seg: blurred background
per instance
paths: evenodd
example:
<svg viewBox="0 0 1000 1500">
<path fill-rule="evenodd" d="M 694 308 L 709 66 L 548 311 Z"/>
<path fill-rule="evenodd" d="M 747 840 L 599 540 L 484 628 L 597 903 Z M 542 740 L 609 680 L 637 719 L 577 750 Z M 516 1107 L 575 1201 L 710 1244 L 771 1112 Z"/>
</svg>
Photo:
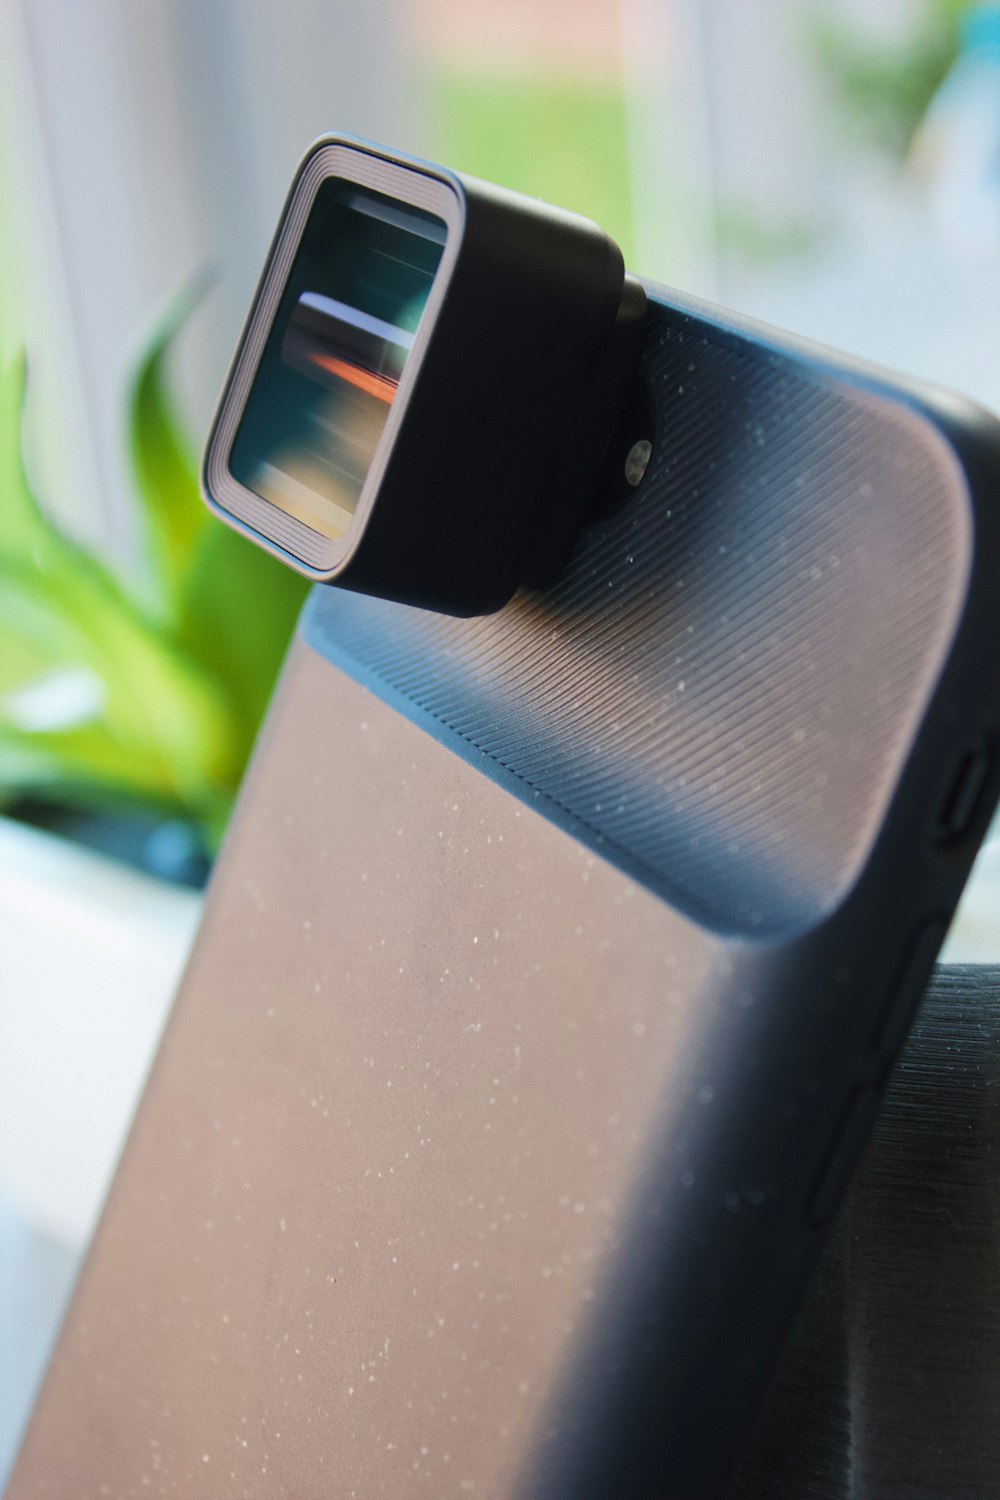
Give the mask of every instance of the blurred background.
<svg viewBox="0 0 1000 1500">
<path fill-rule="evenodd" d="M 201 890 L 303 594 L 298 580 L 208 518 L 198 503 L 195 461 L 291 175 L 308 142 L 331 129 L 367 136 L 587 213 L 610 230 L 637 272 L 1000 406 L 1000 7 L 957 0 L 325 0 L 5 0 L 0 17 L 0 1480 L 4 1474 L 197 921 Z M 1000 850 L 987 848 L 947 951 L 951 957 L 1000 957 Z"/>
</svg>

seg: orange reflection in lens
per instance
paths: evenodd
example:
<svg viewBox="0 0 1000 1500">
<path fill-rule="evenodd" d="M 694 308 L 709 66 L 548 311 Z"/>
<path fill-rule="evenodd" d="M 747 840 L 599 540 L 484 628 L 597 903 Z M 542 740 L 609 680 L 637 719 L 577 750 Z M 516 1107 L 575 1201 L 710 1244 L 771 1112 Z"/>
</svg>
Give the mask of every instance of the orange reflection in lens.
<svg viewBox="0 0 1000 1500">
<path fill-rule="evenodd" d="M 389 377 L 376 374 L 336 357 L 317 352 L 310 352 L 309 357 L 311 361 L 326 371 L 343 379 L 369 394 L 388 404 L 392 403 L 397 387 L 397 382 Z"/>
</svg>

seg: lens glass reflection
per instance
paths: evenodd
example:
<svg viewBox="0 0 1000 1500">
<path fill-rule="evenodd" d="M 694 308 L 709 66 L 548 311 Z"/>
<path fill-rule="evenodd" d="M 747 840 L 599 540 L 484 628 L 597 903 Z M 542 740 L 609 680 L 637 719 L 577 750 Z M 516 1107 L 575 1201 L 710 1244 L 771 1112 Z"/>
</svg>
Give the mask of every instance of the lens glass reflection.
<svg viewBox="0 0 1000 1500">
<path fill-rule="evenodd" d="M 437 216 L 339 179 L 328 179 L 319 190 L 275 317 L 230 455 L 230 469 L 237 482 L 325 536 L 339 540 L 347 532 L 417 330 L 444 249 L 446 226 Z"/>
</svg>

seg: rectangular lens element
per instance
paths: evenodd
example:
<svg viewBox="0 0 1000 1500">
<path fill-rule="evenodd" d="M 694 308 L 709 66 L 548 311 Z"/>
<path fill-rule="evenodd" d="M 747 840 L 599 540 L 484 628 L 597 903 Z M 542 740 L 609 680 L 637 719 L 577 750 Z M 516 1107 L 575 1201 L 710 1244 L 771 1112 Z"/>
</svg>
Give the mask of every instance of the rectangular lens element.
<svg viewBox="0 0 1000 1500">
<path fill-rule="evenodd" d="M 445 247 L 446 225 L 435 215 L 334 177 L 323 183 L 316 197 L 272 325 L 230 454 L 229 470 L 240 484 L 325 536 L 337 540 L 347 533 Z"/>
</svg>

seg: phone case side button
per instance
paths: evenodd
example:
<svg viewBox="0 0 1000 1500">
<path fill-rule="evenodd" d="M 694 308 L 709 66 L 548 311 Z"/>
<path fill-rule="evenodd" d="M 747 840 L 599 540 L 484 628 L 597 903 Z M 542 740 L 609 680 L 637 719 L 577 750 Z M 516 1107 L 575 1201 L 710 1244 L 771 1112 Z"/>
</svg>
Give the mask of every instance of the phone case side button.
<svg viewBox="0 0 1000 1500">
<path fill-rule="evenodd" d="M 970 827 L 989 777 L 991 766 L 990 758 L 985 745 L 980 742 L 969 747 L 960 758 L 935 822 L 934 835 L 939 843 L 950 842 L 961 837 Z"/>
<path fill-rule="evenodd" d="M 825 1160 L 816 1185 L 806 1205 L 806 1218 L 812 1227 L 819 1228 L 829 1223 L 838 1208 L 854 1169 L 861 1155 L 875 1117 L 879 1102 L 879 1091 L 871 1084 L 854 1089 Z"/>
<path fill-rule="evenodd" d="M 890 989 L 877 1013 L 873 1024 L 870 1043 L 872 1051 L 885 1057 L 894 1056 L 924 991 L 937 956 L 945 939 L 948 923 L 938 915 L 922 923 L 914 933 Z"/>
</svg>

